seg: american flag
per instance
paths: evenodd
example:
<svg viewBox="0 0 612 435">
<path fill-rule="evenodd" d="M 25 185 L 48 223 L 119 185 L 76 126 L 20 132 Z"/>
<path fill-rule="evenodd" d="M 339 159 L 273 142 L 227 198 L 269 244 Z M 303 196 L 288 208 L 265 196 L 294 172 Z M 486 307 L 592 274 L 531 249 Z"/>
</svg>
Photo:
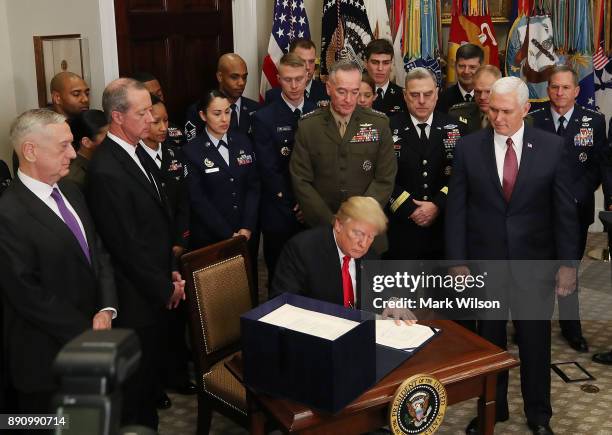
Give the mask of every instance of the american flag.
<svg viewBox="0 0 612 435">
<path fill-rule="evenodd" d="M 593 66 L 594 70 L 601 70 L 610 62 L 610 58 L 605 54 L 603 47 L 603 40 L 599 45 L 598 49 L 596 51 L 593 55 Z"/>
<path fill-rule="evenodd" d="M 264 59 L 262 69 L 262 73 L 260 87 L 260 101 L 263 101 L 266 91 L 271 88 L 280 86 L 277 79 L 277 65 L 283 55 L 289 51 L 290 44 L 294 39 L 301 38 L 310 39 L 310 35 L 309 24 L 304 4 L 304 0 L 275 0 L 274 13 L 272 29 L 268 47 L 268 53 Z"/>
</svg>

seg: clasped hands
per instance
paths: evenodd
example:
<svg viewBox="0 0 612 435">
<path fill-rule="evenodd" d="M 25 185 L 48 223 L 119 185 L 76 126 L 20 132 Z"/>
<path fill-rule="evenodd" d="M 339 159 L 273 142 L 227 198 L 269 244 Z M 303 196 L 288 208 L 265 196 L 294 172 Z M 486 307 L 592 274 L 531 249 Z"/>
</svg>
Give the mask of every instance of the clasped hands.
<svg viewBox="0 0 612 435">
<path fill-rule="evenodd" d="M 420 201 L 413 198 L 413 202 L 417 205 L 417 209 L 409 216 L 416 224 L 422 227 L 426 227 L 430 226 L 439 214 L 439 208 L 433 202 L 427 201 Z"/>
</svg>

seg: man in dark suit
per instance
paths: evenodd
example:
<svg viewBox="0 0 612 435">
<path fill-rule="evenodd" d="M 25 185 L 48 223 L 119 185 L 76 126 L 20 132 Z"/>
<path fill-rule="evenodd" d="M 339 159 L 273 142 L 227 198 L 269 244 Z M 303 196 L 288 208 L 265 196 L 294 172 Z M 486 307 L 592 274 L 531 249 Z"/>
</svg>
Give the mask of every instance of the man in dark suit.
<svg viewBox="0 0 612 435">
<path fill-rule="evenodd" d="M 489 118 L 493 129 L 488 128 L 462 138 L 457 145 L 446 207 L 446 236 L 447 258 L 459 264 L 474 260 L 527 260 L 533 267 L 531 276 L 513 273 L 516 263 L 508 264 L 500 295 L 506 296 L 516 330 L 521 362 L 521 385 L 528 426 L 534 434 L 553 434 L 549 424 L 552 413 L 550 398 L 550 357 L 551 331 L 550 318 L 554 303 L 554 294 L 567 295 L 575 289 L 576 277 L 575 258 L 578 241 L 578 225 L 576 209 L 562 156 L 564 143 L 558 136 L 525 126 L 523 119 L 529 109 L 527 85 L 518 78 L 509 77 L 498 80 L 493 86 L 489 106 Z M 484 320 L 479 322 L 480 335 L 505 349 L 507 317 L 501 320 Z M 507 386 L 508 372 L 497 375 L 496 421 L 508 420 Z M 543 264 L 554 264 L 561 263 L 542 281 L 533 276 Z M 520 315 L 529 306 L 536 306 L 539 320 L 527 320 Z M 467 266 L 455 266 L 451 273 L 465 276 L 471 274 Z M 475 418 L 467 428 L 466 433 L 478 433 L 478 422 Z M 529 286 L 543 281 L 542 289 Z"/>
<path fill-rule="evenodd" d="M 7 189 L 10 184 L 12 179 L 10 171 L 7 165 L 4 161 L 0 160 L 0 195 Z"/>
<path fill-rule="evenodd" d="M 109 133 L 90 163 L 88 198 L 91 210 L 101 236 L 112 256 L 122 313 L 119 323 L 122 327 L 134 329 L 141 342 L 142 356 L 139 368 L 125 385 L 122 418 L 122 424 L 142 424 L 157 429 L 155 385 L 160 376 L 158 346 L 164 338 L 163 322 L 165 309 L 174 309 L 184 297 L 184 282 L 178 272 L 172 251 L 174 236 L 171 213 L 163 183 L 149 163 L 146 153 L 138 144 L 139 140 L 147 135 L 152 119 L 150 94 L 143 84 L 132 79 L 121 78 L 109 83 L 103 94 L 103 106 L 110 123 Z"/>
<path fill-rule="evenodd" d="M 302 114 L 311 112 L 317 106 L 304 98 L 304 89 L 307 79 L 307 74 L 304 61 L 296 54 L 288 53 L 280 59 L 278 67 L 278 79 L 281 85 L 282 93 L 280 99 L 269 104 L 256 112 L 253 125 L 253 135 L 255 152 L 258 157 L 258 167 L 262 186 L 260 208 L 260 223 L 264 239 L 263 246 L 270 284 L 272 282 L 274 269 L 284 244 L 294 235 L 303 228 L 303 218 L 293 192 L 289 170 L 289 163 L 298 122 Z"/>
<path fill-rule="evenodd" d="M 307 79 L 305 84 L 305 88 L 303 92 L 305 101 L 312 103 L 316 106 L 325 105 L 329 98 L 325 86 L 321 81 L 314 78 L 314 74 L 316 66 L 316 45 L 309 39 L 299 38 L 292 41 L 289 49 L 289 53 L 294 53 L 304 61 L 307 73 Z M 273 88 L 267 91 L 265 95 L 265 103 L 266 105 L 281 99 L 281 95 L 282 83 L 281 86 Z"/>
<path fill-rule="evenodd" d="M 436 109 L 441 112 L 447 113 L 451 107 L 458 103 L 474 101 L 473 77 L 476 71 L 481 65 L 484 60 L 484 52 L 479 46 L 467 43 L 461 46 L 456 53 L 455 70 L 457 83 L 447 88 L 440 96 Z"/>
<path fill-rule="evenodd" d="M 394 116 L 390 123 L 398 165 L 394 189 L 389 202 L 389 250 L 384 258 L 400 260 L 439 260 L 444 258 L 444 235 L 443 216 L 455 145 L 463 133 L 461 124 L 444 113 L 434 111 L 438 91 L 435 76 L 426 68 L 415 68 L 408 72 L 406 79 L 406 87 L 404 93 L 408 111 Z"/>
<path fill-rule="evenodd" d="M 549 77 L 547 92 L 550 100 L 541 108 L 530 113 L 534 127 L 559 135 L 565 140 L 566 162 L 570 170 L 569 182 L 578 206 L 578 213 L 580 228 L 578 250 L 575 259 L 581 259 L 585 250 L 589 226 L 594 222 L 594 193 L 601 182 L 598 159 L 607 146 L 605 117 L 599 113 L 576 104 L 576 99 L 580 91 L 577 73 L 566 65 L 554 67 Z M 588 352 L 588 344 L 582 334 L 580 318 L 578 292 L 565 298 L 559 298 L 559 322 L 562 334 L 572 348 L 580 352 Z"/>
<path fill-rule="evenodd" d="M 259 103 L 242 95 L 246 86 L 248 75 L 247 66 L 245 62 L 238 54 L 232 53 L 226 53 L 220 57 L 217 66 L 217 70 L 216 77 L 219 84 L 219 90 L 229 97 L 231 105 L 231 114 L 230 129 L 236 129 L 245 134 L 250 135 L 252 126 L 252 117 L 259 107 Z M 199 115 L 199 101 L 195 101 L 187 110 L 185 128 L 185 134 L 188 141 L 201 134 L 204 130 L 205 124 Z"/>
<path fill-rule="evenodd" d="M 96 231 L 84 199 L 76 185 L 59 180 L 68 173 L 70 160 L 76 157 L 72 144 L 72 135 L 64 116 L 46 109 L 35 109 L 23 113 L 12 124 L 10 135 L 13 147 L 19 158 L 20 165 L 17 177 L 0 199 L 0 262 L 3 266 L 0 278 L 4 308 L 4 344 L 2 365 L 7 364 L 10 380 L 18 392 L 19 411 L 26 413 L 46 413 L 50 411 L 50 401 L 57 386 L 52 371 L 53 361 L 63 345 L 88 329 L 110 329 L 117 312 L 117 298 L 113 271 L 108 256 Z"/>
<path fill-rule="evenodd" d="M 369 76 L 374 80 L 375 84 L 377 97 L 374 101 L 372 108 L 377 111 L 385 113 L 389 117 L 397 113 L 406 111 L 406 105 L 403 94 L 403 89 L 390 81 L 390 77 L 393 66 L 394 49 L 390 42 L 385 39 L 375 39 L 368 44 L 365 51 L 366 67 Z"/>
</svg>

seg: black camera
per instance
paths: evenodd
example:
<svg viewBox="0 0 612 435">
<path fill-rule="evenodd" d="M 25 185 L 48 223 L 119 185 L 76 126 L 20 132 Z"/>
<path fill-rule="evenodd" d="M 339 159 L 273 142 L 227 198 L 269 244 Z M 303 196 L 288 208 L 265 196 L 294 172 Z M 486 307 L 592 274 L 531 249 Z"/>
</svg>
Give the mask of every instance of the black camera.
<svg viewBox="0 0 612 435">
<path fill-rule="evenodd" d="M 115 435 L 125 431 L 120 429 L 121 409 L 121 384 L 137 369 L 141 356 L 140 343 L 134 331 L 123 329 L 113 329 L 102 331 L 86 331 L 71 341 L 58 353 L 54 365 L 54 371 L 59 380 L 60 387 L 53 399 L 52 405 L 58 417 L 65 416 L 68 422 L 67 428 L 57 428 L 55 434 L 96 435 Z M 130 434 L 154 434 L 155 432 L 146 428 L 130 427 Z"/>
</svg>

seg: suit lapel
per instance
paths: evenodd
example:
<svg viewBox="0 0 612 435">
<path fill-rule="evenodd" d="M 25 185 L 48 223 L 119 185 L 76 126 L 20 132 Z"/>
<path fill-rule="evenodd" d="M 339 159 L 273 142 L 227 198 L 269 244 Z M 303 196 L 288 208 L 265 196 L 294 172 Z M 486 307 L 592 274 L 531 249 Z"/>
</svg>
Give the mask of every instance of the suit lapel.
<svg viewBox="0 0 612 435">
<path fill-rule="evenodd" d="M 328 108 L 324 118 L 326 122 L 324 127 L 324 131 L 329 138 L 334 142 L 332 143 L 337 143 L 342 139 L 340 136 L 339 131 L 334 118 L 331 112 L 331 109 Z M 345 132 L 345 138 L 348 133 L 348 126 L 347 128 L 347 132 Z"/>
<path fill-rule="evenodd" d="M 86 240 L 88 245 L 90 257 L 93 263 L 94 258 L 91 246 L 96 240 L 93 223 L 90 219 L 90 216 L 85 204 L 78 195 L 74 195 L 74 191 L 68 188 L 64 188 L 65 184 L 62 180 L 58 184 L 62 193 L 69 201 L 82 223 L 85 233 Z M 86 259 L 83 254 L 83 259 Z M 82 253 L 81 249 L 78 251 Z"/>
<path fill-rule="evenodd" d="M 485 137 L 481 144 L 482 149 L 481 154 L 484 160 L 484 166 L 489 173 L 490 178 L 500 196 L 501 201 L 505 201 L 503 194 L 502 186 L 500 180 L 497 170 L 497 165 L 495 155 L 495 147 L 493 129 L 489 128 Z"/>
<path fill-rule="evenodd" d="M 419 135 L 420 132 L 418 131 L 416 126 L 413 124 L 412 119 L 407 113 L 406 115 L 407 121 L 406 125 L 402 134 L 406 139 L 405 144 L 412 149 L 412 150 L 420 155 L 422 151 L 421 143 Z"/>
<path fill-rule="evenodd" d="M 32 216 L 44 226 L 49 229 L 50 233 L 62 239 L 67 241 L 81 261 L 90 268 L 91 266 L 87 260 L 80 245 L 72 232 L 62 219 L 56 214 L 32 192 L 16 177 L 14 181 L 15 187 L 19 197 L 29 211 Z M 64 194 L 79 216 L 86 230 L 86 236 L 88 243 L 91 239 L 91 232 L 87 235 L 87 227 L 82 217 L 87 213 L 80 213 L 78 209 L 82 209 L 82 205 L 77 205 L 78 201 L 73 201 L 73 197 L 69 198 L 62 189 L 62 194 Z M 88 225 L 90 229 L 92 225 Z"/>
<path fill-rule="evenodd" d="M 348 124 L 343 138 L 342 139 L 343 142 L 350 142 L 352 138 L 356 135 L 357 130 L 359 129 L 359 125 L 361 120 L 360 114 L 358 112 L 359 108 L 356 108 L 351 117 Z"/>
<path fill-rule="evenodd" d="M 432 119 L 432 124 L 430 128 L 429 141 L 428 145 L 425 149 L 424 156 L 428 156 L 432 153 L 434 149 L 440 149 L 436 144 L 442 144 L 442 127 L 438 121 L 438 118 L 435 112 Z"/>
<path fill-rule="evenodd" d="M 228 139 L 229 161 L 229 165 L 227 166 L 228 172 L 234 176 L 236 176 L 238 169 L 238 161 L 237 159 L 239 155 L 239 146 L 236 142 L 235 138 L 232 136 L 231 132 L 228 132 Z"/>
<path fill-rule="evenodd" d="M 523 143 L 518 173 L 516 183 L 514 187 L 510 202 L 510 204 L 516 201 L 516 198 L 519 198 L 522 190 L 526 185 L 532 169 L 534 158 L 536 142 L 531 138 L 531 131 L 529 127 L 525 125 L 523 136 Z"/>
<path fill-rule="evenodd" d="M 573 145 L 574 143 L 574 138 L 578 133 L 580 129 L 580 124 L 583 113 L 580 111 L 578 106 L 574 106 L 574 110 L 572 116 L 568 122 L 564 137 L 566 143 Z"/>
<path fill-rule="evenodd" d="M 215 163 L 214 164 L 222 170 L 229 173 L 230 171 L 228 165 L 223 158 L 218 150 L 210 139 L 205 130 L 203 133 L 204 145 L 201 150 L 201 154 L 202 158 L 199 160 L 204 163 L 207 159 Z M 229 157 L 231 163 L 231 148 L 228 143 Z M 229 130 L 227 134 L 229 142 Z"/>
</svg>

